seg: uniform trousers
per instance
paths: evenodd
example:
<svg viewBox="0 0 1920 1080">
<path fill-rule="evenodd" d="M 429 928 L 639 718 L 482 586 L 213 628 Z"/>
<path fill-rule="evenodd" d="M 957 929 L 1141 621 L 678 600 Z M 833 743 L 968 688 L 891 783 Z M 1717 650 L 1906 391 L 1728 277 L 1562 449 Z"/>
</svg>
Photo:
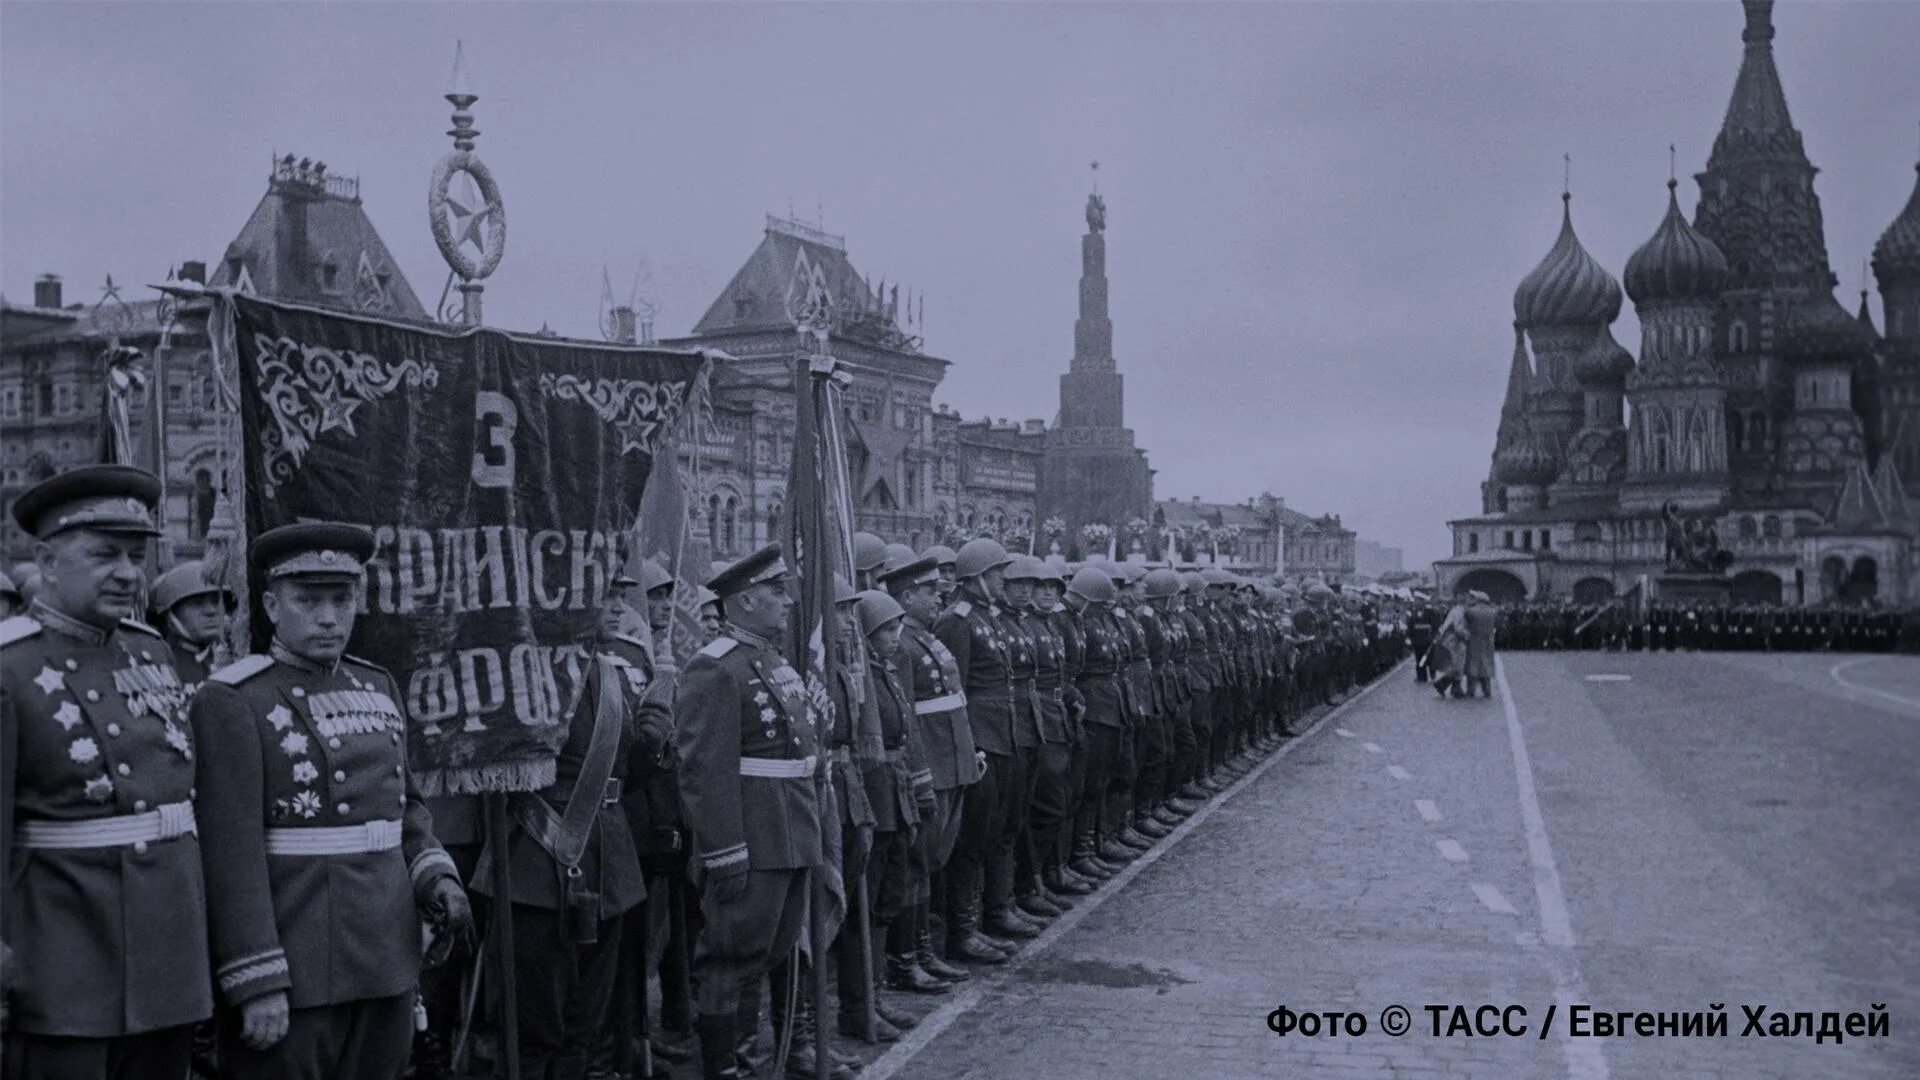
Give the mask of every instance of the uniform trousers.
<svg viewBox="0 0 1920 1080">
<path fill-rule="evenodd" d="M 1140 719 L 1137 742 L 1139 761 L 1130 793 L 1131 804 L 1136 810 L 1149 807 L 1158 800 L 1164 788 L 1173 740 L 1170 715 L 1163 709 Z"/>
<path fill-rule="evenodd" d="M 597 1057 L 604 1060 L 611 1048 L 604 1037 L 613 1020 L 613 1005 L 624 936 L 624 915 L 601 920 L 596 927 L 597 942 L 585 944 L 572 941 L 566 912 L 520 904 L 514 904 L 515 983 L 519 1024 L 521 1075 L 529 1080 L 549 1077 L 559 1080 L 583 1073 L 587 1063 Z"/>
<path fill-rule="evenodd" d="M 808 871 L 802 868 L 747 871 L 744 896 L 724 905 L 712 898 L 710 888 L 701 903 L 704 930 L 698 939 L 692 961 L 701 1015 L 734 1014 L 744 990 L 771 971 L 775 964 L 784 960 L 800 939 L 806 916 Z"/>
<path fill-rule="evenodd" d="M 337 1080 L 350 1077 L 359 1080 L 398 1080 L 406 1070 L 411 1051 L 414 993 L 410 991 L 394 996 L 291 1010 L 286 1038 L 265 1050 L 254 1050 L 240 1039 L 242 1027 L 239 1010 L 226 1010 L 221 1022 L 220 1075 L 231 1080 Z"/>
<path fill-rule="evenodd" d="M 916 834 L 929 875 L 938 874 L 945 868 L 953 853 L 961 829 L 963 801 L 968 788 L 958 787 L 947 789 L 935 789 L 933 816 L 923 820 Z"/>
<path fill-rule="evenodd" d="M 1193 745 L 1187 767 L 1187 780 L 1203 779 L 1208 771 L 1213 733 L 1216 722 L 1214 711 L 1214 691 L 1210 686 L 1193 692 L 1188 705 L 1188 710 L 1193 738 Z"/>
<path fill-rule="evenodd" d="M 1003 819 L 988 865 L 984 898 L 987 911 L 991 912 L 1005 908 L 1013 902 L 1015 877 L 1020 851 L 1026 844 L 1029 836 L 1030 809 L 1033 801 L 1040 746 L 1015 746 L 1001 791 Z"/>
<path fill-rule="evenodd" d="M 78 1038 L 11 1032 L 6 1035 L 3 1075 L 20 1080 L 178 1080 L 187 1074 L 194 1025 L 185 1025 L 111 1038 Z"/>
<path fill-rule="evenodd" d="M 1084 765 L 1085 771 L 1084 796 L 1080 803 L 1076 817 L 1076 831 L 1082 834 L 1111 831 L 1116 823 L 1109 821 L 1106 806 L 1115 760 L 1124 731 L 1121 727 L 1102 723 L 1088 723 L 1084 728 L 1085 740 Z"/>
<path fill-rule="evenodd" d="M 1182 700 L 1169 712 L 1172 741 L 1168 762 L 1165 788 L 1168 793 L 1177 789 L 1192 777 L 1192 764 L 1198 744 L 1194 714 L 1191 700 Z"/>
<path fill-rule="evenodd" d="M 1028 808 L 1029 835 L 1019 852 L 1018 876 L 1023 893 L 1058 856 L 1062 829 L 1072 820 L 1073 807 L 1071 786 L 1074 754 L 1071 744 L 1063 742 L 1044 742 L 1035 752 L 1031 801 Z"/>
</svg>

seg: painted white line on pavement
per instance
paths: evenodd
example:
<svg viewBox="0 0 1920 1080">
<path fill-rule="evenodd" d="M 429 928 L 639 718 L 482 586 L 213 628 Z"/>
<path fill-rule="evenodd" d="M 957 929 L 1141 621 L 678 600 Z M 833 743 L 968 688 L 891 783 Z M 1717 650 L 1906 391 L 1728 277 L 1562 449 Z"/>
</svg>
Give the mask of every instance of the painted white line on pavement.
<svg viewBox="0 0 1920 1080">
<path fill-rule="evenodd" d="M 1421 799 L 1414 802 L 1417 810 L 1426 822 L 1433 823 L 1441 820 L 1441 814 L 1433 800 Z"/>
<path fill-rule="evenodd" d="M 1845 670 L 1881 657 L 1867 656 L 1853 658 L 1836 663 L 1830 668 L 1829 675 L 1838 684 L 1845 688 L 1872 695 L 1914 709 L 1920 709 L 1920 699 L 1901 695 L 1852 681 L 1842 674 Z"/>
<path fill-rule="evenodd" d="M 1495 654 L 1495 682 L 1503 708 L 1510 741 L 1523 820 L 1545 944 L 1563 953 L 1549 953 L 1549 966 L 1556 984 L 1556 1000 L 1566 1009 L 1589 1000 L 1579 971 L 1569 912 L 1538 799 L 1526 745 L 1502 659 Z M 1590 1039 L 1573 1039 L 1564 1025 L 1561 1030 L 1561 1043 L 1571 1080 L 1606 1080 L 1610 1075 L 1601 1045 Z"/>
<path fill-rule="evenodd" d="M 1451 837 L 1436 841 L 1436 847 L 1442 856 L 1452 863 L 1463 863 L 1468 861 L 1468 855 L 1460 844 Z"/>
<path fill-rule="evenodd" d="M 1354 733 L 1344 728 L 1337 728 L 1333 730 L 1337 736 L 1350 739 L 1355 737 Z"/>
<path fill-rule="evenodd" d="M 1496 914 L 1518 915 L 1517 911 L 1493 885 L 1486 883 L 1472 883 L 1470 887 L 1488 909 Z"/>
<path fill-rule="evenodd" d="M 1589 674 L 1584 677 L 1586 681 L 1597 682 L 1625 682 L 1632 681 L 1632 676 L 1627 674 L 1607 673 Z"/>
<path fill-rule="evenodd" d="M 1367 752 L 1377 754 L 1384 753 L 1383 749 L 1378 744 L 1371 742 L 1367 742 L 1363 744 Z"/>
<path fill-rule="evenodd" d="M 994 968 L 970 967 L 974 977 L 882 1054 L 859 1071 L 860 1080 L 886 1080 L 899 1075 L 910 1061 L 950 1027 L 959 1017 L 979 1004 L 989 990 L 997 988 L 1047 950 L 1146 869 L 1162 857 L 1219 808 L 1335 718 L 1359 702 L 1379 686 L 1388 685 L 1407 662 L 1403 660 L 1371 684 L 1338 705 L 1235 782 L 1171 832 L 1166 838 L 1050 925 L 1005 964 Z"/>
<path fill-rule="evenodd" d="M 1396 779 L 1404 781 L 1411 779 L 1410 773 L 1404 768 L 1398 765 L 1390 765 L 1387 770 L 1389 774 Z"/>
</svg>

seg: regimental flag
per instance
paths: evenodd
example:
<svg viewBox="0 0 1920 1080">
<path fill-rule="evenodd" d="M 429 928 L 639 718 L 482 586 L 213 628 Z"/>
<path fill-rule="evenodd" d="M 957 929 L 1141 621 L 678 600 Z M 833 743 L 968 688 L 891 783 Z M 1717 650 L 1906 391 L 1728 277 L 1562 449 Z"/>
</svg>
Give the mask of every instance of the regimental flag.
<svg viewBox="0 0 1920 1080">
<path fill-rule="evenodd" d="M 698 490 L 700 435 L 712 422 L 708 378 L 709 364 L 695 385 L 671 440 L 673 446 L 690 448 L 690 458 L 684 462 L 677 452 L 657 455 L 641 501 L 635 531 L 636 549 L 668 569 L 675 576 L 673 621 L 666 633 L 672 664 L 683 669 L 703 644 L 698 619 L 697 592 L 709 577 L 713 553 L 707 540 L 694 534 L 689 515 L 691 492 Z M 643 630 L 638 636 L 654 646 L 654 635 Z"/>
<path fill-rule="evenodd" d="M 795 360 L 796 428 L 786 505 L 790 507 L 785 548 L 797 575 L 794 604 L 789 615 L 790 657 L 806 681 L 809 717 L 823 755 L 829 752 L 834 726 L 834 706 L 829 688 L 835 676 L 836 652 L 829 644 L 837 632 L 833 622 L 833 576 L 837 571 L 852 580 L 849 484 L 839 422 L 838 392 L 833 383 L 831 357 L 800 355 Z M 819 894 L 827 905 L 825 928 L 829 942 L 846 915 L 844 881 L 840 892 Z M 837 828 L 838 807 L 822 802 L 823 828 Z"/>
</svg>

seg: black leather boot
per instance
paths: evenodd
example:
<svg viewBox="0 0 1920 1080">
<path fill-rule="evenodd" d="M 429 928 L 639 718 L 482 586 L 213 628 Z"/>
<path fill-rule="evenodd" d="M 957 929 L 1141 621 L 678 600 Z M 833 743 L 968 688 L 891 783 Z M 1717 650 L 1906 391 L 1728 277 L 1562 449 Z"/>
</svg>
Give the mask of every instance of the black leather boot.
<svg viewBox="0 0 1920 1080">
<path fill-rule="evenodd" d="M 729 1014 L 701 1014 L 695 1022 L 700 1046 L 703 1080 L 736 1080 L 741 1075 L 735 1061 L 734 1015 Z"/>
<path fill-rule="evenodd" d="M 924 903 L 917 907 L 915 933 L 916 947 L 915 954 L 921 967 L 934 977 L 953 983 L 967 981 L 971 975 L 962 968 L 946 963 L 933 949 L 933 938 L 929 926 L 929 906 Z"/>
</svg>

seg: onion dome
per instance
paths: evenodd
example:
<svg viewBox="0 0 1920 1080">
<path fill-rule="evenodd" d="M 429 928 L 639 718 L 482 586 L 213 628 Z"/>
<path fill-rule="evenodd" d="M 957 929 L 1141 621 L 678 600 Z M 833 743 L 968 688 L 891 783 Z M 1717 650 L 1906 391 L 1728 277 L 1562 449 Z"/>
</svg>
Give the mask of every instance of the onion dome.
<svg viewBox="0 0 1920 1080">
<path fill-rule="evenodd" d="M 1545 485 L 1551 483 L 1559 473 L 1560 459 L 1551 438 L 1532 435 L 1517 440 L 1496 452 L 1494 476 L 1500 483 L 1512 485 Z"/>
<path fill-rule="evenodd" d="M 1563 194 L 1563 221 L 1559 235 L 1547 255 L 1521 282 L 1514 295 L 1515 320 L 1527 329 L 1562 326 L 1611 323 L 1618 317 L 1623 300 L 1619 283 L 1579 244 L 1570 220 L 1570 194 Z"/>
<path fill-rule="evenodd" d="M 1920 179 L 1916 179 L 1916 186 L 1905 207 L 1876 243 L 1873 255 L 1873 269 L 1883 286 L 1894 280 L 1920 278 Z M 1916 172 L 1920 174 L 1920 165 L 1916 165 Z"/>
<path fill-rule="evenodd" d="M 1651 238 L 1632 254 L 1626 265 L 1624 281 L 1627 294 L 1637 305 L 1659 301 L 1714 299 L 1728 276 L 1728 262 L 1714 241 L 1693 229 L 1679 209 L 1675 192 L 1677 181 L 1669 179 L 1669 204 L 1665 217 Z"/>
<path fill-rule="evenodd" d="M 1619 387 L 1635 366 L 1634 356 L 1615 339 L 1608 327 L 1602 326 L 1591 343 L 1574 358 L 1573 369 L 1576 377 L 1583 385 L 1594 388 Z"/>
</svg>

